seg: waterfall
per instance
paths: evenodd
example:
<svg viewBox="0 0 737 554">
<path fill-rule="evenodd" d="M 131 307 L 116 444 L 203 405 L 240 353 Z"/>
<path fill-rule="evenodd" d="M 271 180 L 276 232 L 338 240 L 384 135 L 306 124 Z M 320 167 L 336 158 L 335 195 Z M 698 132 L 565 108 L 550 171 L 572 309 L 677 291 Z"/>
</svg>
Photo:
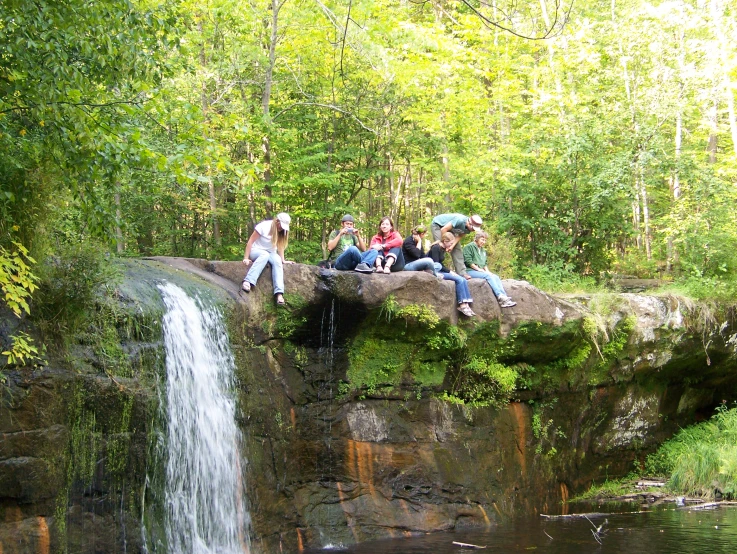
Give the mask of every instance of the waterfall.
<svg viewBox="0 0 737 554">
<path fill-rule="evenodd" d="M 164 492 L 165 512 L 166 551 L 175 554 L 222 554 L 247 553 L 251 550 L 248 534 L 250 519 L 245 500 L 246 491 L 239 453 L 241 437 L 235 421 L 235 401 L 233 395 L 235 365 L 219 310 L 204 307 L 174 284 L 166 283 L 159 286 L 167 310 L 163 322 L 166 357 L 166 408 L 167 443 Z"/>
</svg>

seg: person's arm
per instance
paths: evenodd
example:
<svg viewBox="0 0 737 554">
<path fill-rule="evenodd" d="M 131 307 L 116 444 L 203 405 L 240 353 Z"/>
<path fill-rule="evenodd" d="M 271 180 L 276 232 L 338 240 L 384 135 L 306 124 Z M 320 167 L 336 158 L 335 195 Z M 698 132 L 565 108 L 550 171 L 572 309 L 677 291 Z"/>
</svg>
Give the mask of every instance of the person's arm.
<svg viewBox="0 0 737 554">
<path fill-rule="evenodd" d="M 382 239 L 380 235 L 379 236 L 378 234 L 373 236 L 370 242 L 370 247 L 368 248 L 381 251 L 384 247 L 382 243 Z"/>
<path fill-rule="evenodd" d="M 258 232 L 254 230 L 248 240 L 245 250 L 244 255 L 243 262 L 246 266 L 250 266 L 252 262 L 250 259 L 250 253 L 252 246 L 256 240 L 258 240 L 259 236 Z"/>
<path fill-rule="evenodd" d="M 283 264 L 292 264 L 295 262 L 293 261 L 287 261 L 285 258 L 284 253 L 284 249 L 282 248 L 280 248 L 277 250 Z"/>
<path fill-rule="evenodd" d="M 356 239 L 358 243 L 357 246 L 362 252 L 366 251 L 366 246 L 364 242 L 364 240 L 361 234 L 360 235 L 360 230 L 354 227 L 354 229 L 353 234 Z"/>
<path fill-rule="evenodd" d="M 401 248 L 403 243 L 403 239 L 401 235 L 397 231 L 393 231 L 389 236 L 384 246 L 387 251 L 392 248 Z"/>
<path fill-rule="evenodd" d="M 335 236 L 329 239 L 327 244 L 327 248 L 330 253 L 338 246 L 341 236 L 345 233 L 345 229 L 341 228 L 337 233 L 334 230 L 331 234 L 335 234 Z"/>
<path fill-rule="evenodd" d="M 453 222 L 451 219 L 451 221 L 447 223 L 443 226 L 440 229 L 440 234 L 441 240 L 445 233 L 450 232 L 452 232 L 453 226 Z"/>
<path fill-rule="evenodd" d="M 409 238 L 404 241 L 402 246 L 404 251 L 409 255 L 404 258 L 419 259 L 423 257 L 422 249 L 418 248 L 417 244 L 413 238 Z"/>
</svg>

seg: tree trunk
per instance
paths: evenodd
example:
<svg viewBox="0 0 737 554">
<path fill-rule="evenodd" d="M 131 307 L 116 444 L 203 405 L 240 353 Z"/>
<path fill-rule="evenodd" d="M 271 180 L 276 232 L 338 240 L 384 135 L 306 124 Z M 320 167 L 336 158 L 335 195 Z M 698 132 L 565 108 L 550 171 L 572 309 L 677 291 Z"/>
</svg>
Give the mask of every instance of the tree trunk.
<svg viewBox="0 0 737 554">
<path fill-rule="evenodd" d="M 124 251 L 123 235 L 121 225 L 122 217 L 120 189 L 120 184 L 119 180 L 116 184 L 116 191 L 114 197 L 116 212 L 115 230 L 116 244 L 116 250 L 118 254 L 122 254 Z"/>
<path fill-rule="evenodd" d="M 551 38 L 546 41 L 548 50 L 548 63 L 554 81 L 558 104 L 559 110 L 559 117 L 562 124 L 566 113 L 565 112 L 563 100 L 563 94 L 561 80 L 557 70 L 554 58 L 554 49 L 552 41 L 553 39 Z M 546 0 L 540 0 L 540 6 L 544 22 L 547 29 L 551 29 L 551 24 L 547 9 Z"/>
<path fill-rule="evenodd" d="M 679 108 L 676 118 L 675 143 L 675 165 L 672 182 L 672 191 L 674 204 L 676 204 L 680 196 L 679 165 L 681 153 L 682 139 L 682 116 Z M 673 269 L 673 264 L 677 263 L 677 253 L 674 249 L 673 242 L 673 237 L 669 235 L 667 239 L 667 257 L 666 270 L 670 273 Z"/>
<path fill-rule="evenodd" d="M 207 86 L 204 75 L 205 76 L 208 63 L 205 48 L 205 38 L 202 23 L 202 16 L 200 16 L 197 24 L 201 39 L 201 44 L 199 57 L 202 70 L 203 70 L 203 79 L 201 85 L 201 107 L 203 115 L 204 125 L 204 134 L 205 142 L 207 139 L 207 129 L 209 114 L 210 99 L 207 90 Z M 213 242 L 217 247 L 221 246 L 219 223 L 217 216 L 217 194 L 215 185 L 212 178 L 211 167 L 208 162 L 207 170 L 208 190 Z"/>
<path fill-rule="evenodd" d="M 642 206 L 643 235 L 647 260 L 651 260 L 651 238 L 649 214 L 648 196 L 644 176 L 643 168 L 640 165 L 638 178 L 639 182 L 640 198 Z"/>
<path fill-rule="evenodd" d="M 718 145 L 718 103 L 716 91 L 713 97 L 713 103 L 709 115 L 709 121 L 710 133 L 708 138 L 707 149 L 709 153 L 709 162 L 712 164 L 716 163 L 716 157 Z"/>
<path fill-rule="evenodd" d="M 632 202 L 632 213 L 633 227 L 635 231 L 635 243 L 637 248 L 640 249 L 642 248 L 642 238 L 640 220 L 640 211 L 639 194 Z"/>
<path fill-rule="evenodd" d="M 268 44 L 268 62 L 264 82 L 264 88 L 262 98 L 262 111 L 266 124 L 270 125 L 269 119 L 270 111 L 270 102 L 273 83 L 273 73 L 276 57 L 276 45 L 278 38 L 278 19 L 279 11 L 287 0 L 271 0 L 271 11 L 270 32 Z M 267 133 L 262 139 L 262 148 L 264 155 L 264 175 L 263 173 L 265 203 L 266 211 L 272 216 L 273 209 L 271 181 L 272 177 L 270 140 Z M 269 21 L 267 18 L 264 22 L 265 27 L 269 28 Z"/>
<path fill-rule="evenodd" d="M 728 110 L 729 122 L 734 153 L 737 157 L 737 118 L 735 113 L 734 98 L 730 75 L 731 64 L 730 63 L 730 55 L 731 49 L 724 31 L 722 24 L 722 19 L 724 8 L 717 0 L 711 0 L 710 5 L 710 11 L 714 28 L 714 32 L 719 42 L 719 50 L 721 77 L 726 98 Z"/>
</svg>

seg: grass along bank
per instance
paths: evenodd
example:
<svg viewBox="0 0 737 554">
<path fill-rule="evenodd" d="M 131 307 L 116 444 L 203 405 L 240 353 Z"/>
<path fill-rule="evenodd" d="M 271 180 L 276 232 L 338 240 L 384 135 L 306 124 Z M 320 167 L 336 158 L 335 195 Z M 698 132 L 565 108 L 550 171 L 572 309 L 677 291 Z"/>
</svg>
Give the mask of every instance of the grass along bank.
<svg viewBox="0 0 737 554">
<path fill-rule="evenodd" d="M 664 486 L 649 490 L 674 496 L 694 497 L 706 500 L 734 500 L 737 496 L 737 406 L 730 409 L 724 404 L 719 406 L 710 420 L 684 428 L 660 446 L 658 450 L 646 457 L 642 473 L 650 478 L 665 479 Z M 637 472 L 619 480 L 608 480 L 600 485 L 594 485 L 587 492 L 571 500 L 612 499 L 622 499 L 632 494 L 647 492 L 636 485 L 644 480 Z"/>
</svg>

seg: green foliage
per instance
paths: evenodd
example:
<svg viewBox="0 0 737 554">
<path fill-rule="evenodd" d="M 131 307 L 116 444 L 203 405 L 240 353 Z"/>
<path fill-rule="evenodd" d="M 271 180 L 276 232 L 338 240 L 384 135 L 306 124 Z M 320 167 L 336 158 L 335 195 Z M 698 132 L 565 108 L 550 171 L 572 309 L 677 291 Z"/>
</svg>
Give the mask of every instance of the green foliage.
<svg viewBox="0 0 737 554">
<path fill-rule="evenodd" d="M 534 452 L 539 455 L 544 453 L 546 457 L 551 458 L 558 452 L 555 447 L 556 439 L 561 438 L 565 439 L 566 435 L 559 426 L 555 427 L 552 417 L 548 417 L 546 413 L 554 407 L 558 400 L 557 398 L 553 398 L 546 402 L 530 402 L 533 406 L 532 427 L 533 436 L 538 442 Z"/>
<path fill-rule="evenodd" d="M 100 248 L 93 245 L 78 245 L 64 248 L 58 256 L 49 258 L 39 269 L 40 279 L 40 286 L 34 298 L 34 317 L 51 337 L 59 340 L 63 337 L 69 338 L 82 329 L 90 320 L 98 294 L 103 286 L 112 286 L 116 283 L 119 273 L 115 261 Z"/>
<path fill-rule="evenodd" d="M 2 299 L 9 309 L 18 317 L 23 313 L 30 313 L 28 301 L 36 288 L 38 279 L 31 270 L 31 265 L 36 263 L 22 244 L 15 242 L 11 243 L 17 248 L 14 252 L 9 252 L 0 244 L 0 289 L 3 295 Z"/>
<path fill-rule="evenodd" d="M 488 237 L 485 249 L 487 252 L 487 264 L 490 269 L 502 278 L 511 278 L 515 276 L 517 265 L 517 250 L 514 242 L 508 235 L 498 233 L 492 228 L 487 228 Z"/>
<path fill-rule="evenodd" d="M 30 245 L 41 229 L 50 232 L 54 224 L 45 220 L 57 198 L 68 190 L 74 191 L 76 207 L 82 210 L 84 218 L 79 224 L 87 234 L 108 237 L 112 232 L 110 222 L 115 220 L 114 209 L 110 202 L 116 173 L 127 167 L 141 168 L 152 156 L 132 115 L 139 112 L 162 77 L 162 61 L 168 51 L 171 20 L 166 3 L 154 8 L 147 2 L 126 0 L 91 2 L 84 0 L 40 0 L 33 2 L 11 0 L 4 3 L 0 18 L 0 149 L 4 154 L 0 163 L 0 232 L 16 225 L 24 243 Z"/>
<path fill-rule="evenodd" d="M 289 294 L 287 300 L 287 304 L 283 306 L 278 306 L 274 304 L 267 304 L 267 319 L 263 320 L 262 327 L 266 333 L 283 338 L 287 338 L 294 337 L 305 324 L 308 320 L 307 316 L 301 312 L 308 306 L 308 302 L 299 294 Z"/>
<path fill-rule="evenodd" d="M 683 280 L 661 287 L 658 292 L 664 293 L 668 293 L 700 300 L 715 300 L 730 303 L 737 297 L 737 280 L 732 279 L 731 276 L 725 279 L 721 278 L 704 276 L 689 276 Z"/>
<path fill-rule="evenodd" d="M 602 351 L 603 357 L 607 362 L 613 360 L 620 355 L 629 341 L 630 336 L 636 325 L 637 320 L 635 316 L 628 316 L 619 322 L 613 331 L 610 340 L 603 346 Z"/>
<path fill-rule="evenodd" d="M 358 336 L 354 339 L 348 350 L 349 364 L 347 379 L 351 388 L 364 394 L 391 393 L 404 383 L 405 378 L 420 387 L 437 387 L 443 383 L 447 368 L 464 344 L 465 336 L 463 332 L 441 320 L 430 306 L 413 304 L 400 307 L 395 298 L 390 295 L 376 312 L 374 317 L 367 320 Z M 349 390 L 346 384 L 344 393 Z"/>
<path fill-rule="evenodd" d="M 26 333 L 21 331 L 11 336 L 12 345 L 9 349 L 1 352 L 1 354 L 7 357 L 7 365 L 19 365 L 24 364 L 29 361 L 40 360 L 39 349 L 34 345 L 31 337 Z M 4 379 L 1 373 L 0 374 L 0 380 Z"/>
<path fill-rule="evenodd" d="M 645 470 L 648 474 L 668 477 L 667 486 L 676 493 L 688 495 L 713 496 L 716 489 L 729 498 L 737 495 L 737 416 L 737 408 L 729 409 L 724 405 L 717 408 L 717 412 L 710 420 L 683 429 L 669 440 L 662 444 L 658 450 L 646 458 Z"/>
<path fill-rule="evenodd" d="M 351 385 L 356 389 L 365 389 L 366 394 L 373 395 L 382 388 L 393 388 L 399 384 L 404 371 L 411 371 L 415 363 L 413 359 L 416 354 L 417 347 L 410 343 L 403 343 L 395 341 L 365 337 L 355 341 L 349 352 L 349 368 L 346 376 Z"/>
<path fill-rule="evenodd" d="M 571 501 L 576 501 L 600 499 L 610 499 L 617 498 L 632 492 L 639 476 L 633 473 L 631 473 L 621 479 L 611 480 L 607 478 L 601 485 L 593 485 L 585 492 L 571 499 Z"/>
<path fill-rule="evenodd" d="M 506 366 L 498 362 L 489 361 L 478 357 L 472 357 L 470 361 L 463 365 L 448 395 L 454 397 L 464 403 L 475 407 L 488 406 L 501 407 L 507 403 L 516 389 L 516 382 L 518 378 L 518 373 L 514 368 Z"/>
<path fill-rule="evenodd" d="M 519 275 L 546 291 L 594 290 L 600 276 L 612 271 L 684 282 L 697 298 L 734 294 L 737 274 L 734 147 L 727 123 L 702 107 L 713 101 L 718 114 L 725 113 L 714 83 L 734 72 L 735 44 L 719 39 L 717 28 L 729 36 L 736 30 L 731 6 L 619 3 L 613 13 L 593 4 L 574 5 L 565 26 L 543 43 L 483 30 L 465 5 L 449 3 L 440 10 L 408 10 L 404 3 L 357 2 L 325 6 L 286 2 L 275 15 L 266 4 L 244 10 L 237 2 L 217 1 L 203 5 L 190 2 L 9 0 L 0 15 L 0 234 L 16 227 L 21 242 L 41 260 L 51 244 L 96 238 L 128 255 L 172 255 L 238 259 L 255 223 L 284 209 L 294 216 L 289 258 L 310 264 L 322 258 L 326 237 L 344 212 L 352 212 L 367 239 L 381 216 L 389 213 L 402 233 L 443 211 L 479 212 L 489 231 L 489 266 L 505 276 Z M 334 21 L 362 21 L 343 30 Z M 515 26 L 523 23 L 516 5 Z"/>
<path fill-rule="evenodd" d="M 554 262 L 546 265 L 533 265 L 522 268 L 521 272 L 525 280 L 526 280 L 542 290 L 553 292 L 567 292 L 594 291 L 599 288 L 593 277 L 580 275 L 572 264 L 564 264 L 560 262 Z"/>
<path fill-rule="evenodd" d="M 36 263 L 22 244 L 12 241 L 15 251 L 9 252 L 0 244 L 0 291 L 2 291 L 2 301 L 17 318 L 30 313 L 30 307 L 28 301 L 37 286 L 38 277 L 31 270 L 31 265 Z M 23 331 L 19 331 L 10 337 L 11 345 L 0 353 L 6 357 L 6 365 L 17 365 L 40 359 L 38 347 L 34 345 L 30 336 Z M 0 382 L 4 377 L 0 372 Z"/>
</svg>

